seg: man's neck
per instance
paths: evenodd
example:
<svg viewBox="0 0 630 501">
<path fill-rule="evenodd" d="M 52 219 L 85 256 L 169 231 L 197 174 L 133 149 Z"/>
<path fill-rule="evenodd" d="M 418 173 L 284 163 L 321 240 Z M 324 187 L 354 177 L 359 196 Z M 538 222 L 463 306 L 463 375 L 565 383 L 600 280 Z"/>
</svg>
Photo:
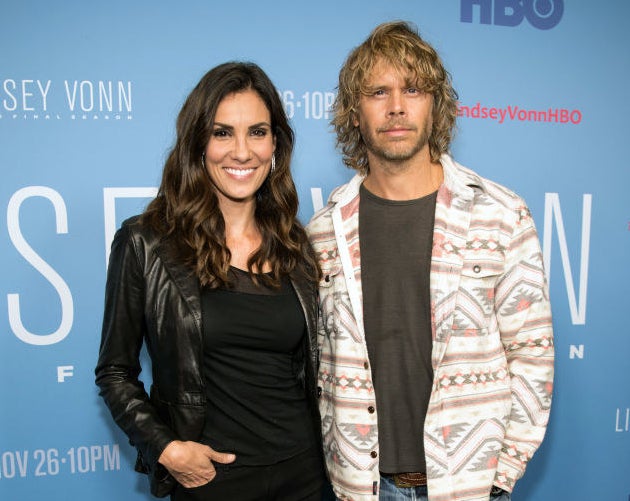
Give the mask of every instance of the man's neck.
<svg viewBox="0 0 630 501">
<path fill-rule="evenodd" d="M 416 160 L 405 163 L 379 162 L 370 162 L 369 172 L 363 183 L 366 189 L 377 196 L 390 200 L 410 200 L 423 197 L 437 190 L 443 181 L 443 170 L 440 162 L 434 163 L 429 160 L 421 162 Z"/>
</svg>

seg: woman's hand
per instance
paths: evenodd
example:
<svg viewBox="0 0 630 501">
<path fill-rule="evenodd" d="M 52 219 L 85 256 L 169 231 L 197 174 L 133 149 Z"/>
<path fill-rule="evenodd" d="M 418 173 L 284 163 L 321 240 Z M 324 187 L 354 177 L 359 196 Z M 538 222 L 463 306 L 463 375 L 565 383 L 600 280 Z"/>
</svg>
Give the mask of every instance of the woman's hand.
<svg viewBox="0 0 630 501">
<path fill-rule="evenodd" d="M 204 485 L 212 480 L 217 475 L 212 461 L 225 464 L 235 461 L 235 454 L 217 452 L 208 446 L 192 441 L 182 441 L 176 440 L 169 443 L 160 456 L 158 460 L 181 485 L 187 488 L 198 487 Z"/>
</svg>

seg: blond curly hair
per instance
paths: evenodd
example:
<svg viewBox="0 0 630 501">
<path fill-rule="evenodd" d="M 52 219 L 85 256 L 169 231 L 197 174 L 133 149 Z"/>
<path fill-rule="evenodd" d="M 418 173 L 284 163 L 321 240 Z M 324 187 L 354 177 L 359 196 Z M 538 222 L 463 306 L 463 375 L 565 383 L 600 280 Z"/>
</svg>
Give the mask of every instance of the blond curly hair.
<svg viewBox="0 0 630 501">
<path fill-rule="evenodd" d="M 451 79 L 435 49 L 422 39 L 415 28 L 410 23 L 402 21 L 382 23 L 374 29 L 367 39 L 350 53 L 339 74 L 338 92 L 332 109 L 333 117 L 331 123 L 337 133 L 337 145 L 342 151 L 344 164 L 366 175 L 369 170 L 367 148 L 359 129 L 355 125 L 360 96 L 367 93 L 366 79 L 377 62 L 384 61 L 416 82 L 421 89 L 433 96 L 433 126 L 429 141 L 431 160 L 437 162 L 442 154 L 448 152 L 453 135 L 457 113 L 457 94 L 452 86 Z"/>
</svg>

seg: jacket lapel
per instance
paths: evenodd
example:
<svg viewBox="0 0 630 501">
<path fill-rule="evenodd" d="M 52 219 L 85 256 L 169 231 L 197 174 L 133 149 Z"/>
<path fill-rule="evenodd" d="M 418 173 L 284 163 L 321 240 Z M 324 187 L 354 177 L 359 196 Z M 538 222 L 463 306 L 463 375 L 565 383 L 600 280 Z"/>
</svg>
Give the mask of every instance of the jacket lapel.
<svg viewBox="0 0 630 501">
<path fill-rule="evenodd" d="M 309 284 L 306 279 L 300 276 L 291 275 L 290 279 L 299 301 L 302 308 L 307 325 L 307 329 L 309 334 L 309 342 L 310 340 L 312 345 L 312 339 L 317 331 L 315 307 L 316 303 L 316 293 L 313 289 L 314 287 Z"/>
<path fill-rule="evenodd" d="M 439 189 L 436 206 L 431 265 L 430 290 L 431 299 L 433 347 L 432 360 L 434 368 L 439 365 L 444 355 L 452 330 L 453 318 L 462 269 L 467 237 L 471 219 L 474 193 L 473 188 L 458 183 L 453 171 L 454 166 L 443 158 L 444 174 L 445 181 Z"/>
<path fill-rule="evenodd" d="M 173 282 L 179 290 L 181 295 L 189 307 L 200 337 L 202 334 L 201 305 L 199 281 L 190 269 L 182 264 L 174 257 L 173 252 L 169 250 L 167 243 L 162 242 L 156 248 L 156 253 L 160 258 L 164 266 L 171 278 Z"/>
<path fill-rule="evenodd" d="M 356 327 L 353 331 L 353 337 L 364 339 L 363 304 L 359 232 L 359 189 L 364 178 L 359 175 L 355 175 L 337 200 L 337 204 L 332 213 L 333 225 L 340 259 L 346 283 L 346 287 L 352 307 Z"/>
</svg>

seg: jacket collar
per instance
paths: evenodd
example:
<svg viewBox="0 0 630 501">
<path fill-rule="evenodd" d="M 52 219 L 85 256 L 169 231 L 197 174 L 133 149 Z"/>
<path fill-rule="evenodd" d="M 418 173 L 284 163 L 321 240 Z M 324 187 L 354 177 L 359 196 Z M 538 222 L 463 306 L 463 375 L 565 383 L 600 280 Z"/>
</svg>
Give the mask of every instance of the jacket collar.
<svg viewBox="0 0 630 501">
<path fill-rule="evenodd" d="M 449 198 L 462 197 L 465 199 L 472 199 L 474 190 L 486 191 L 484 180 L 471 170 L 454 161 L 452 157 L 447 154 L 443 154 L 440 159 L 443 168 L 444 176 L 444 181 L 441 189 L 446 188 L 449 194 Z M 361 185 L 365 179 L 365 175 L 359 174 L 355 174 L 348 183 L 339 187 L 332 192 L 328 200 L 330 204 L 344 206 L 350 203 L 358 196 Z"/>
</svg>

